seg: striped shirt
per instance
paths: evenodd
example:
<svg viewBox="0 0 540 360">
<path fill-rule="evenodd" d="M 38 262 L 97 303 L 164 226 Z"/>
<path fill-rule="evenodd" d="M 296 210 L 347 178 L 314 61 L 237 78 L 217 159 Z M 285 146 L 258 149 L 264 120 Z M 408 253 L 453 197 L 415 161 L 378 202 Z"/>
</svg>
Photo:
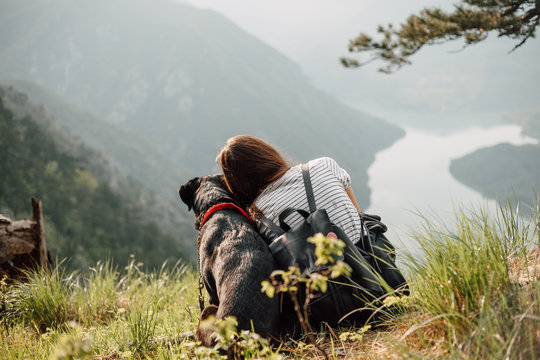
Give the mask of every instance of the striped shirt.
<svg viewBox="0 0 540 360">
<path fill-rule="evenodd" d="M 329 216 L 330 220 L 341 228 L 353 243 L 360 241 L 362 224 L 357 210 L 345 190 L 351 186 L 351 176 L 329 156 L 309 161 L 309 173 L 312 185 L 317 209 L 325 209 Z M 291 168 L 278 180 L 264 189 L 255 202 L 256 207 L 262 211 L 265 216 L 275 223 L 279 225 L 279 214 L 288 208 L 302 209 L 309 212 L 309 208 L 302 175 L 301 164 Z M 277 236 L 259 221 L 257 221 L 260 233 L 268 239 L 273 239 Z M 303 219 L 299 214 L 293 213 L 285 221 L 290 227 L 300 223 Z"/>
</svg>

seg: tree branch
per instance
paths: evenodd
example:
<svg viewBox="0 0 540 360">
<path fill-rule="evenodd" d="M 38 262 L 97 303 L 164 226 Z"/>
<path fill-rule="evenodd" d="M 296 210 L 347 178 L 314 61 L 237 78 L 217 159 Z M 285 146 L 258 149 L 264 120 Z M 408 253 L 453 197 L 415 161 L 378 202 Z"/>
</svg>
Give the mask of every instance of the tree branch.
<svg viewBox="0 0 540 360">
<path fill-rule="evenodd" d="M 533 37 L 540 18 L 540 0 L 518 0 L 514 1 L 492 0 L 462 0 L 455 8 L 454 12 L 447 13 L 438 8 L 425 9 L 418 15 L 411 15 L 399 30 L 395 30 L 390 23 L 387 27 L 379 26 L 377 32 L 382 35 L 380 40 L 374 40 L 368 35 L 364 33 L 350 41 L 349 52 L 371 52 L 374 56 L 365 62 L 357 59 L 341 58 L 342 65 L 346 67 L 358 67 L 371 62 L 376 59 L 384 61 L 389 64 L 378 71 L 390 73 L 399 69 L 406 64 L 410 64 L 409 57 L 415 54 L 425 45 L 439 44 L 460 38 L 464 39 L 466 46 L 485 40 L 491 31 L 497 31 L 499 37 L 506 36 L 520 41 L 510 52 L 523 45 L 529 38 Z"/>
<path fill-rule="evenodd" d="M 518 48 L 520 47 L 534 34 L 535 28 L 539 23 L 540 21 L 540 17 L 538 17 L 533 27 L 532 25 L 531 27 L 524 39 L 519 43 L 511 50 L 508 52 L 510 53 L 514 51 Z M 540 0 L 537 0 L 538 3 Z"/>
</svg>

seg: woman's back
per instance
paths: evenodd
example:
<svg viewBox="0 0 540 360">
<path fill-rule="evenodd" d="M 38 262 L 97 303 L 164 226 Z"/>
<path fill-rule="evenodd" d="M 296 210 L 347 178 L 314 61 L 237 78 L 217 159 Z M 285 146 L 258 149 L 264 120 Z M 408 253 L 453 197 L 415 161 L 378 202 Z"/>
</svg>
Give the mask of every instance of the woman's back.
<svg viewBox="0 0 540 360">
<path fill-rule="evenodd" d="M 349 174 L 344 170 L 332 159 L 328 157 L 323 157 L 309 162 L 309 172 L 317 208 L 326 210 L 331 220 L 344 231 L 353 243 L 360 239 L 362 226 L 359 214 L 346 192 L 351 182 Z M 278 180 L 264 189 L 257 199 L 255 204 L 257 208 L 261 210 L 266 217 L 277 224 L 279 215 L 282 211 L 288 208 L 309 210 L 300 164 L 291 168 Z M 259 228 L 262 235 L 269 239 L 273 239 L 275 235 L 258 221 Z M 301 216 L 295 213 L 286 219 L 287 224 L 292 226 L 301 221 Z"/>
</svg>

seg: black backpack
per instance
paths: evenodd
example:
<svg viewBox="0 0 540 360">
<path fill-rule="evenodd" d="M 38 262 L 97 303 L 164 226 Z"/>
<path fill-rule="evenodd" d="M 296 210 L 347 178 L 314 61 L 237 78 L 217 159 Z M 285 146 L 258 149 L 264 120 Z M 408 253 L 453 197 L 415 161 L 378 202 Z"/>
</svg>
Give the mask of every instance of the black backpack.
<svg viewBox="0 0 540 360">
<path fill-rule="evenodd" d="M 361 219 L 368 222 L 361 241 L 354 245 L 341 228 L 330 221 L 325 209 L 317 209 L 309 174 L 308 164 L 303 164 L 302 171 L 310 212 L 301 209 L 287 208 L 279 216 L 279 227 L 262 214 L 259 220 L 277 236 L 273 241 L 269 241 L 269 248 L 279 268 L 285 270 L 296 264 L 304 275 L 327 269 L 316 264 L 315 246 L 306 239 L 318 233 L 325 235 L 333 233 L 346 245 L 342 256 L 335 256 L 335 260 L 343 260 L 353 269 L 350 277 L 342 276 L 328 282 L 327 292 L 315 294 L 315 298 L 310 303 L 308 309 L 309 320 L 313 328 L 317 328 L 324 322 L 331 326 L 342 325 L 359 325 L 366 321 L 372 312 L 366 305 L 378 302 L 390 291 L 407 288 L 407 283 L 395 265 L 395 257 L 394 248 L 383 234 L 387 227 L 375 216 L 364 215 Z M 291 228 L 284 220 L 293 213 L 298 213 L 305 219 Z M 303 303 L 303 288 L 297 293 Z"/>
</svg>

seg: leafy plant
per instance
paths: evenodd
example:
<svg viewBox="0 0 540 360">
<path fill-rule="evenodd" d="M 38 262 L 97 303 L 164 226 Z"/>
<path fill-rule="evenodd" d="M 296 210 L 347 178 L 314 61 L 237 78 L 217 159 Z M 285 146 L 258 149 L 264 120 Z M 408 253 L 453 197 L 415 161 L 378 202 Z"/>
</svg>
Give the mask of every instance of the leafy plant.
<svg viewBox="0 0 540 360">
<path fill-rule="evenodd" d="M 279 355 L 279 351 L 273 351 L 267 339 L 263 338 L 258 334 L 252 331 L 244 330 L 237 332 L 237 326 L 238 324 L 235 318 L 231 316 L 221 319 L 216 319 L 213 315 L 201 322 L 200 326 L 204 329 L 210 330 L 215 334 L 216 340 L 216 345 L 212 348 L 208 348 L 200 347 L 195 350 L 195 354 L 199 357 L 203 358 L 222 359 L 228 358 L 239 359 L 282 359 L 282 355 Z"/>
<path fill-rule="evenodd" d="M 309 339 L 312 344 L 322 353 L 325 358 L 328 358 L 326 352 L 318 346 L 313 335 L 314 331 L 309 320 L 309 305 L 319 292 L 325 293 L 328 288 L 328 282 L 343 275 L 350 276 L 352 268 L 342 260 L 336 261 L 335 255 L 341 256 L 346 244 L 342 241 L 333 237 L 327 237 L 321 234 L 317 234 L 307 239 L 307 241 L 315 245 L 315 250 L 316 260 L 315 264 L 319 266 L 319 270 L 311 273 L 301 272 L 298 266 L 291 266 L 287 271 L 283 270 L 277 270 L 271 273 L 271 281 L 262 281 L 262 290 L 268 297 L 273 297 L 276 292 L 281 293 L 288 293 L 294 305 L 294 310 L 297 316 L 303 332 Z M 303 290 L 304 292 L 304 302 L 300 303 L 298 294 Z"/>
<path fill-rule="evenodd" d="M 79 334 L 75 335 L 65 334 L 59 337 L 58 343 L 54 351 L 51 356 L 51 360 L 89 360 L 93 359 L 93 343 L 91 339 L 87 337 L 82 336 Z"/>
</svg>

